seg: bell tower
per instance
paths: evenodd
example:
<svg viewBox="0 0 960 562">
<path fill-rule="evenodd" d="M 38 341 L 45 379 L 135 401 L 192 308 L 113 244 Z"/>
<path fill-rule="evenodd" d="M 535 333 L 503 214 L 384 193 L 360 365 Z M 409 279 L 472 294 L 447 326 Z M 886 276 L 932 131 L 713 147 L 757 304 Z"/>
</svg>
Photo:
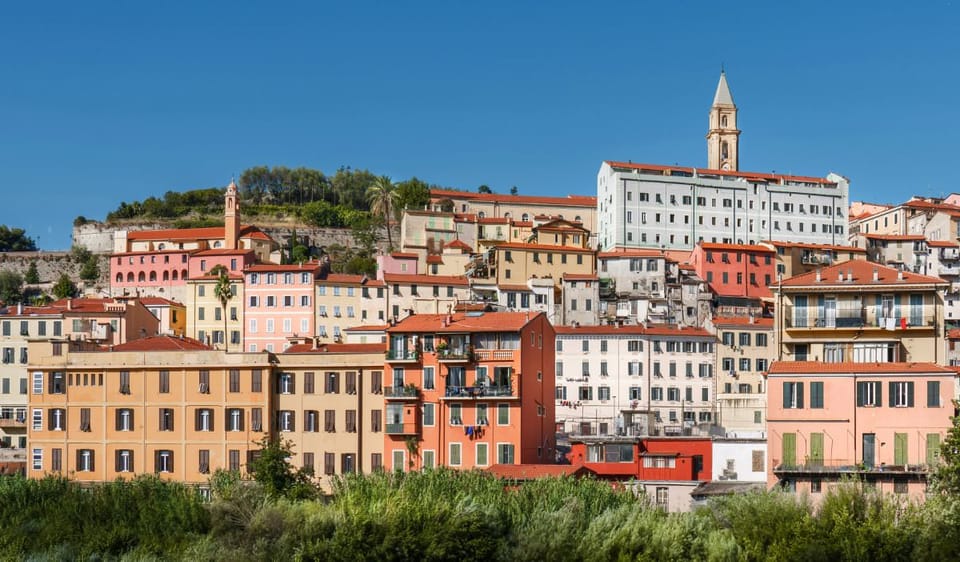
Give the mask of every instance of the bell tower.
<svg viewBox="0 0 960 562">
<path fill-rule="evenodd" d="M 240 224 L 240 213 L 237 188 L 236 183 L 232 180 L 226 189 L 225 196 L 225 206 L 224 249 L 237 249 L 239 244 Z"/>
<path fill-rule="evenodd" d="M 725 72 L 721 71 L 721 74 L 709 116 L 709 130 L 706 136 L 708 148 L 708 169 L 714 169 L 732 171 L 737 171 L 739 167 L 738 148 L 738 140 L 741 131 L 737 127 L 737 108 L 734 102 L 727 83 Z"/>
</svg>

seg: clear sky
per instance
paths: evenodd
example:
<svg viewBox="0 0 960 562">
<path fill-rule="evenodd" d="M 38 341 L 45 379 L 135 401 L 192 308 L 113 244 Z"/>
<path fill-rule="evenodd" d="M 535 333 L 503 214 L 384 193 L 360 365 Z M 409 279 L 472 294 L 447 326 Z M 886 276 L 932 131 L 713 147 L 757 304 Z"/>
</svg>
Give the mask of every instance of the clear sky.
<svg viewBox="0 0 960 562">
<path fill-rule="evenodd" d="M 434 2 L 138 2 L 13 2 L 0 5 L 0 224 L 23 227 L 46 249 L 68 248 L 72 220 L 79 215 L 101 219 L 120 203 L 175 190 L 226 185 L 232 176 L 253 165 L 309 166 L 331 174 L 343 164 L 402 179 L 415 175 L 429 182 L 474 190 L 480 183 L 502 192 L 517 184 L 522 194 L 593 194 L 598 167 L 603 159 L 705 166 L 707 117 L 722 63 L 741 115 L 740 169 L 814 175 L 836 172 L 851 178 L 851 199 L 894 203 L 915 194 L 938 195 L 960 190 L 953 175 L 960 121 L 960 8 L 948 2 L 546 2 Z"/>
</svg>

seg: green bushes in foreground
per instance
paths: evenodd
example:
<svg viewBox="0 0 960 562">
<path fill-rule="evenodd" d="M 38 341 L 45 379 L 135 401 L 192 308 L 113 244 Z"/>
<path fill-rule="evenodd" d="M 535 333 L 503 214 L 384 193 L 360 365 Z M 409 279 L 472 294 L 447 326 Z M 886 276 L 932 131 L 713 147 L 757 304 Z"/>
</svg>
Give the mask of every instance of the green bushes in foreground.
<svg viewBox="0 0 960 562">
<path fill-rule="evenodd" d="M 946 495 L 918 506 L 848 484 L 827 493 L 817 509 L 800 497 L 775 492 L 720 498 L 693 513 L 667 514 L 652 508 L 646 500 L 597 480 L 547 479 L 509 487 L 486 473 L 439 470 L 420 473 L 349 476 L 337 482 L 332 496 L 323 500 L 293 500 L 269 495 L 259 484 L 220 474 L 213 483 L 214 498 L 204 503 L 195 490 L 149 477 L 85 488 L 64 479 L 25 480 L 18 478 L 0 479 L 0 559 L 337 560 L 712 560 L 716 561 L 919 560 L 956 559 L 959 505 Z"/>
</svg>

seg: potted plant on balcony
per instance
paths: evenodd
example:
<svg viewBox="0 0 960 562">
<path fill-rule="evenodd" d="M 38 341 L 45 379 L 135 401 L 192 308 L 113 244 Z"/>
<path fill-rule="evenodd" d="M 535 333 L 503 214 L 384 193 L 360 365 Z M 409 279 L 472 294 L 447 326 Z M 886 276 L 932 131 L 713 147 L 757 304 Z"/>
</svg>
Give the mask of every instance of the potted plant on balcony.
<svg viewBox="0 0 960 562">
<path fill-rule="evenodd" d="M 418 393 L 418 388 L 412 383 L 407 383 L 403 388 L 403 392 L 404 396 L 416 396 Z"/>
<path fill-rule="evenodd" d="M 441 341 L 436 347 L 437 355 L 443 356 L 447 354 L 449 347 L 447 341 Z"/>
</svg>

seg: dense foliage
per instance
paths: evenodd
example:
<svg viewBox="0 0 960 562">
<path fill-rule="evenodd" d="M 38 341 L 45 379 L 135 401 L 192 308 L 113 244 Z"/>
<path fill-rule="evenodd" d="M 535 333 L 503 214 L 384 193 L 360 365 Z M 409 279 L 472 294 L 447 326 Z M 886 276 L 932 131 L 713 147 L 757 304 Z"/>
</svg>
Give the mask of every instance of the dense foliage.
<svg viewBox="0 0 960 562">
<path fill-rule="evenodd" d="M 288 476 L 273 474 L 281 486 L 270 491 L 266 482 L 244 480 L 234 473 L 219 472 L 212 477 L 213 501 L 204 503 L 196 491 L 151 477 L 84 488 L 59 477 L 33 481 L 16 478 L 0 478 L 0 559 L 94 559 L 291 560 L 703 560 L 729 561 L 952 560 L 960 534 L 950 515 L 957 512 L 956 500 L 939 496 L 918 507 L 849 483 L 827 493 L 818 509 L 790 494 L 771 492 L 721 498 L 690 514 L 666 514 L 629 492 L 613 489 L 609 483 L 588 479 L 551 478 L 509 487 L 487 473 L 438 470 L 421 473 L 381 473 L 365 476 L 351 475 L 334 482 L 334 494 L 325 501 L 295 499 L 277 489 L 297 494 Z M 275 468 L 284 463 L 271 461 L 266 464 Z"/>
<path fill-rule="evenodd" d="M 27 251 L 37 251 L 36 242 L 31 238 L 27 236 L 24 229 L 20 228 L 11 228 L 5 225 L 0 225 L 0 252 Z"/>
</svg>

